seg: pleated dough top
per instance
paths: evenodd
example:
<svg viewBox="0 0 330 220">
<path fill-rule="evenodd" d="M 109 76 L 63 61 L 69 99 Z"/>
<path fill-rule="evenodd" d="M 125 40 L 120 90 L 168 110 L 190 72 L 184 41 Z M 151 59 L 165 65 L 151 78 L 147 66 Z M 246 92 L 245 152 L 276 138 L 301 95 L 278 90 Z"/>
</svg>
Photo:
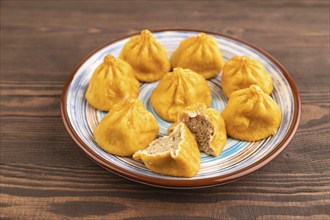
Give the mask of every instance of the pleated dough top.
<svg viewBox="0 0 330 220">
<path fill-rule="evenodd" d="M 282 118 L 280 109 L 277 103 L 257 85 L 253 85 L 248 88 L 233 92 L 222 114 L 222 116 L 225 122 L 228 135 L 239 140 L 250 141 L 255 141 L 263 139 L 271 135 L 276 134 Z"/>
<path fill-rule="evenodd" d="M 273 88 L 273 84 L 271 76 L 266 70 L 264 66 L 257 60 L 246 56 L 235 56 L 228 61 L 227 61 L 223 69 L 221 84 L 223 90 L 226 96 L 229 98 L 232 92 L 242 89 L 248 88 L 254 84 L 258 85 L 266 94 L 271 94 Z"/>
<path fill-rule="evenodd" d="M 132 66 L 134 75 L 139 81 L 144 82 L 153 82 L 161 79 L 162 76 L 169 71 L 171 67 L 168 58 L 165 48 L 157 41 L 149 30 L 143 30 L 140 35 L 135 36 L 131 37 L 129 41 L 125 44 L 121 52 L 119 57 L 127 62 Z"/>
<path fill-rule="evenodd" d="M 171 61 L 172 67 L 178 67 L 187 68 L 192 70 L 202 75 L 206 79 L 208 79 L 217 76 L 223 68 L 224 63 L 221 51 L 215 39 L 211 36 L 204 34 L 206 33 L 201 33 L 195 36 L 185 39 L 181 41 L 179 46 L 171 56 Z"/>
<path fill-rule="evenodd" d="M 168 73 L 162 78 L 157 86 L 152 93 L 150 98 L 150 102 L 152 106 L 159 115 L 164 119 L 172 122 L 176 121 L 177 114 L 182 110 L 187 107 L 194 104 L 199 103 L 203 103 L 209 107 L 212 101 L 211 92 L 209 87 L 205 79 L 200 75 L 189 69 L 175 68 L 173 72 Z"/>
<path fill-rule="evenodd" d="M 119 102 L 128 98 L 137 98 L 139 91 L 139 82 L 134 78 L 131 66 L 127 63 L 121 59 L 117 59 L 111 55 L 106 55 L 103 62 L 96 69 L 93 74 L 91 79 L 87 90 L 85 96 L 89 104 L 95 108 L 102 111 L 107 111 L 115 104 Z"/>
<path fill-rule="evenodd" d="M 158 137 L 159 127 L 153 115 L 146 110 L 142 102 L 137 99 L 128 99 L 118 103 L 112 107 L 107 115 L 102 120 L 94 130 L 94 138 L 100 147 L 109 153 L 121 156 L 131 156 L 138 150 L 146 148 L 150 143 L 152 141 Z"/>
</svg>

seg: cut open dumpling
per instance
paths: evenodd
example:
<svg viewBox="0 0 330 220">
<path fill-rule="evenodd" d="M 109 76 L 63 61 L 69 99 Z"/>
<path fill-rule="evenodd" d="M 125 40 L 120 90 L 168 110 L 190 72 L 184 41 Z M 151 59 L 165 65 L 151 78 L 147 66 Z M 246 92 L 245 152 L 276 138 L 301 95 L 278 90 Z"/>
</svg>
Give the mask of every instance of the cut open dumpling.
<svg viewBox="0 0 330 220">
<path fill-rule="evenodd" d="M 220 113 L 214 109 L 208 108 L 204 104 L 198 103 L 197 105 L 190 106 L 179 113 L 178 118 L 178 122 L 169 128 L 168 131 L 171 132 L 177 123 L 184 122 L 189 129 L 195 137 L 195 138 L 200 150 L 204 152 L 209 155 L 219 156 L 225 145 L 227 140 L 227 136 L 226 131 L 225 124 Z"/>
<path fill-rule="evenodd" d="M 214 150 L 210 145 L 210 143 L 214 135 L 215 130 L 214 127 L 210 121 L 203 116 L 198 115 L 195 117 L 188 117 L 185 123 L 190 130 L 194 135 L 199 146 L 200 150 L 208 154 L 215 154 Z"/>
<path fill-rule="evenodd" d="M 192 177 L 196 175 L 200 168 L 200 153 L 196 141 L 194 137 L 190 131 L 184 123 L 179 123 L 174 129 L 172 133 L 168 136 L 161 137 L 153 141 L 146 149 L 137 151 L 133 156 L 134 160 L 142 160 L 146 167 L 155 172 L 160 174 L 172 176 L 187 177 Z"/>
</svg>

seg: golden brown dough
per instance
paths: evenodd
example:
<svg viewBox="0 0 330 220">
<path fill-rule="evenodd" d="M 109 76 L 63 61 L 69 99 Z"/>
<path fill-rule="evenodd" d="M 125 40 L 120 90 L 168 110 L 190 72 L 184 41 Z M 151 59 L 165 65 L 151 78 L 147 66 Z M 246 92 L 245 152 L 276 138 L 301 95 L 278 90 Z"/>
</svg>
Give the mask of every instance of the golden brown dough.
<svg viewBox="0 0 330 220">
<path fill-rule="evenodd" d="M 119 57 L 127 62 L 132 66 L 134 75 L 139 81 L 146 82 L 153 82 L 161 79 L 161 78 L 165 73 L 169 72 L 171 67 L 168 58 L 165 48 L 157 41 L 149 30 L 143 30 L 140 35 L 135 36 L 131 37 L 129 41 L 125 44 L 121 52 Z"/>
<path fill-rule="evenodd" d="M 211 92 L 209 87 L 205 79 L 200 75 L 189 69 L 175 68 L 173 72 L 167 73 L 160 81 L 158 85 L 152 93 L 150 98 L 150 102 L 152 106 L 159 115 L 164 119 L 168 121 L 174 122 L 176 119 L 179 112 L 185 108 L 191 105 L 198 103 L 203 103 L 210 107 L 212 101 Z"/>
<path fill-rule="evenodd" d="M 113 106 L 108 113 L 94 130 L 94 136 L 95 140 L 102 149 L 112 154 L 123 156 L 131 156 L 137 151 L 146 148 L 155 139 L 156 139 L 159 131 L 159 127 L 153 115 L 147 111 L 141 101 L 137 99 L 128 99 L 118 103 Z"/>
<path fill-rule="evenodd" d="M 146 167 L 155 172 L 160 174 L 172 176 L 187 177 L 192 177 L 196 175 L 200 168 L 200 153 L 196 142 L 194 137 L 189 130 L 183 123 L 179 123 L 174 129 L 174 130 L 169 136 L 165 136 L 158 139 L 152 142 L 147 149 L 138 151 L 132 156 L 136 160 L 142 160 Z"/>
<path fill-rule="evenodd" d="M 271 76 L 266 70 L 264 66 L 258 61 L 254 59 L 250 58 L 246 56 L 235 56 L 228 61 L 227 61 L 223 69 L 221 84 L 223 90 L 226 96 L 229 98 L 232 92 L 242 89 L 248 88 L 255 83 L 257 85 L 266 93 L 270 95 L 273 89 L 273 84 Z"/>
<path fill-rule="evenodd" d="M 253 85 L 248 88 L 233 92 L 222 114 L 222 116 L 225 122 L 228 135 L 239 140 L 250 141 L 258 141 L 276 133 L 281 121 L 281 110 L 277 104 L 270 96 L 263 92 L 261 88 L 257 85 Z"/>
<path fill-rule="evenodd" d="M 178 47 L 171 57 L 171 63 L 173 68 L 176 67 L 188 68 L 202 75 L 206 79 L 214 77 L 218 75 L 222 69 L 224 63 L 221 51 L 215 39 L 211 36 L 205 34 L 205 33 L 201 33 L 196 36 L 191 37 L 183 40 Z"/>
<path fill-rule="evenodd" d="M 91 79 L 87 90 L 85 96 L 89 104 L 95 108 L 102 111 L 107 111 L 115 104 L 119 102 L 128 98 L 137 98 L 139 91 L 139 82 L 134 78 L 131 67 L 128 63 L 120 59 L 117 59 L 111 55 L 106 55 L 103 62 L 96 69 L 93 74 Z"/>
</svg>

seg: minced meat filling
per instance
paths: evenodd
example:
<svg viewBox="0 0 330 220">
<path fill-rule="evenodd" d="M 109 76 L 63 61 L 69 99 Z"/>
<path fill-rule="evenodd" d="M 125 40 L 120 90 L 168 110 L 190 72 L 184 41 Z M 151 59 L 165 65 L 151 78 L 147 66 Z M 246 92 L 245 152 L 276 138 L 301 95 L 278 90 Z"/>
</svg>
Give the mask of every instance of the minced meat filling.
<svg viewBox="0 0 330 220">
<path fill-rule="evenodd" d="M 210 153 L 214 150 L 211 149 L 209 145 L 211 137 L 214 133 L 214 127 L 205 117 L 198 115 L 194 117 L 186 119 L 185 123 L 186 125 L 193 134 L 195 138 L 200 150 L 206 153 Z"/>
<path fill-rule="evenodd" d="M 161 153 L 169 151 L 175 152 L 178 148 L 179 144 L 181 140 L 181 133 L 178 129 L 176 133 L 173 133 L 169 136 L 162 137 L 153 142 L 146 150 L 148 154 L 154 154 Z"/>
</svg>

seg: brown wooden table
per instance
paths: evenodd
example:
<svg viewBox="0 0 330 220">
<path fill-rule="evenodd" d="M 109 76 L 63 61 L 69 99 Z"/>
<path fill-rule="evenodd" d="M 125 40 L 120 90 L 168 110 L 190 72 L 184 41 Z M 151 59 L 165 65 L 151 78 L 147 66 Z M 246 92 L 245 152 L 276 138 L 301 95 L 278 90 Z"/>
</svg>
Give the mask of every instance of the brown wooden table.
<svg viewBox="0 0 330 220">
<path fill-rule="evenodd" d="M 60 219 L 73 217 L 91 219 L 99 218 L 108 219 L 128 218 L 133 219 L 321 219 L 330 219 L 329 84 L 329 1 L 244 1 L 92 1 L 1 1 L 1 187 L 0 216 L 5 219 Z M 297 133 L 285 152 L 264 168 L 241 180 L 223 186 L 194 190 L 170 190 L 150 187 L 124 179 L 101 168 L 87 158 L 75 145 L 64 129 L 59 110 L 59 101 L 64 82 L 73 68 L 92 50 L 110 40 L 142 29 L 177 28 L 181 27 L 215 31 L 238 37 L 259 46 L 270 53 L 284 65 L 291 74 L 298 86 L 302 102 L 301 122 Z"/>
</svg>

